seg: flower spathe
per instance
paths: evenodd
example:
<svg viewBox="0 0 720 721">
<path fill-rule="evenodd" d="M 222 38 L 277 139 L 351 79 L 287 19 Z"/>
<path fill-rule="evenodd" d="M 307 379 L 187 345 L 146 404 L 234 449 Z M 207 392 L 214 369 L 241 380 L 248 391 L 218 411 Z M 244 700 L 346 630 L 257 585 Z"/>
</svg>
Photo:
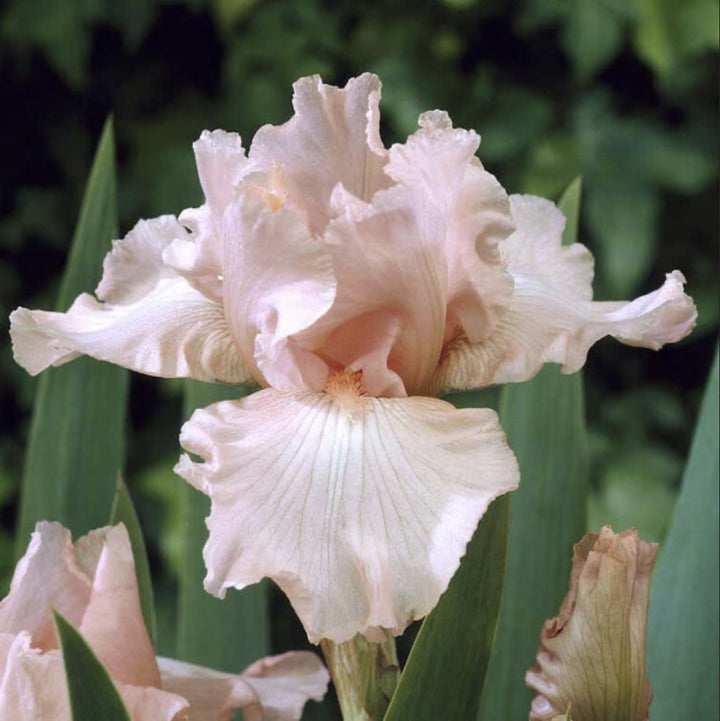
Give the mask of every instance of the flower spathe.
<svg viewBox="0 0 720 721">
<path fill-rule="evenodd" d="M 385 148 L 379 136 L 380 80 L 367 73 L 336 89 L 313 77 L 295 83 L 294 115 L 285 125 L 261 127 L 246 154 L 237 134 L 205 131 L 194 146 L 205 202 L 201 207 L 139 223 L 107 256 L 97 298 L 81 295 L 66 314 L 18 309 L 11 318 L 16 359 L 33 374 L 84 353 L 149 374 L 236 383 L 255 382 L 266 389 L 240 401 L 226 401 L 197 412 L 183 428 L 180 442 L 205 462 L 182 458 L 176 471 L 211 498 L 206 587 L 217 594 L 270 576 L 287 592 L 311 639 L 346 640 L 359 631 L 372 637 L 380 627 L 398 633 L 433 607 L 454 572 L 477 523 L 492 499 L 517 487 L 518 469 L 493 412 L 458 409 L 430 397 L 441 391 L 528 379 L 546 362 L 560 362 L 568 372 L 580 368 L 591 344 L 605 335 L 652 348 L 683 337 L 694 325 L 695 307 L 682 290 L 683 277 L 675 270 L 658 291 L 630 303 L 592 303 L 592 257 L 583 246 L 561 247 L 563 217 L 551 202 L 528 196 L 509 196 L 475 156 L 480 138 L 472 131 L 456 129 L 442 110 L 422 114 L 419 129 L 404 143 Z"/>
<path fill-rule="evenodd" d="M 94 530 L 73 544 L 68 530 L 57 523 L 39 522 L 24 557 L 17 564 L 9 594 L 0 604 L 0 718 L 28 721 L 70 721 L 71 716 L 63 663 L 52 621 L 52 609 L 58 611 L 77 627 L 109 672 L 133 721 L 224 721 L 235 708 L 243 708 L 246 719 L 257 721 L 290 721 L 300 718 L 302 707 L 309 698 L 322 699 L 330 677 L 314 653 L 293 652 L 259 661 L 240 674 L 228 674 L 155 656 L 142 616 L 131 548 L 124 525 Z"/>
<path fill-rule="evenodd" d="M 589 533 L 575 545 L 569 588 L 558 615 L 544 623 L 535 666 L 528 670 L 525 677 L 526 684 L 536 693 L 532 703 L 529 721 L 554 721 L 571 707 L 573 721 L 603 721 L 616 718 L 631 721 L 647 721 L 652 692 L 646 670 L 646 629 L 651 575 L 659 545 L 642 541 L 634 528 L 617 534 L 607 526 L 599 534 Z"/>
</svg>

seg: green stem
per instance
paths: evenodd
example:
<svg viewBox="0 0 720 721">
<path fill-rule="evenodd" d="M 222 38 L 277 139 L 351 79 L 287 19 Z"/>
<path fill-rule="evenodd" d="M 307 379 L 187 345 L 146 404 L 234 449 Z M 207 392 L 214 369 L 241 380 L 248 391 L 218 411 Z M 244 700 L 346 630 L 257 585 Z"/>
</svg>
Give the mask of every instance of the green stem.
<svg viewBox="0 0 720 721">
<path fill-rule="evenodd" d="M 382 643 L 372 643 L 359 634 L 348 642 L 336 643 L 326 639 L 321 640 L 321 648 L 334 683 L 344 721 L 381 721 L 388 706 L 399 678 L 399 667 L 394 638 L 388 634 Z"/>
</svg>

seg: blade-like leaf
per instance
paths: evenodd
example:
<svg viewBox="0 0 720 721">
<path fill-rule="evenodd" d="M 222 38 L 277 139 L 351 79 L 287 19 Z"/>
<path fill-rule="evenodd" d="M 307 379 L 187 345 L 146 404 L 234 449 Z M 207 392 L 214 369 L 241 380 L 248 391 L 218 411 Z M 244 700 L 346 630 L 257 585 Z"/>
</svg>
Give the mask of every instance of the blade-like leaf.
<svg viewBox="0 0 720 721">
<path fill-rule="evenodd" d="M 22 485 L 16 550 L 21 553 L 36 522 L 43 519 L 60 521 L 77 536 L 106 523 L 114 491 L 116 475 L 124 462 L 124 425 L 127 383 L 127 371 L 86 358 L 81 358 L 58 368 L 50 368 L 40 377 L 34 406 Z M 57 309 L 65 311 L 75 296 L 96 286 L 101 270 L 103 257 L 117 233 L 116 188 L 112 122 L 108 121 L 99 144 L 87 186 L 60 292 Z"/>
<path fill-rule="evenodd" d="M 509 496 L 505 495 L 495 500 L 482 518 L 458 570 L 436 607 L 423 623 L 385 717 L 385 721 L 436 721 L 440 719 L 474 719 L 477 714 L 496 630 L 506 562 Z"/>
<path fill-rule="evenodd" d="M 718 696 L 719 653 L 718 618 L 720 610 L 718 588 L 719 529 L 718 520 L 719 495 L 718 491 L 719 447 L 718 358 L 716 354 L 704 398 L 675 512 L 665 542 L 661 547 L 650 600 L 648 627 L 648 674 L 655 692 L 649 715 L 655 721 L 675 721 L 679 719 L 717 719 L 720 715 Z"/>
<path fill-rule="evenodd" d="M 76 629 L 58 613 L 54 612 L 55 626 L 63 657 L 69 694 L 72 721 L 88 721 L 92 719 L 102 719 L 102 721 L 132 721 L 130 716 L 107 671 Z"/>
<path fill-rule="evenodd" d="M 121 476 L 118 474 L 116 490 L 109 521 L 111 525 L 123 523 L 126 527 L 132 548 L 138 585 L 139 596 L 145 624 L 154 645 L 156 641 L 156 623 L 154 599 L 150 570 L 145 543 L 138 517 L 128 490 Z"/>
<path fill-rule="evenodd" d="M 527 718 L 533 694 L 524 687 L 524 672 L 533 664 L 543 621 L 555 615 L 567 589 L 573 545 L 585 533 L 587 490 L 587 446 L 581 373 L 563 377 L 558 366 L 547 366 L 528 383 L 505 385 L 501 394 L 500 415 L 510 446 L 519 458 L 521 485 L 511 498 L 508 564 L 497 638 L 489 670 L 479 718 L 483 721 Z M 581 184 L 576 180 L 569 187 L 559 205 L 568 217 L 568 231 L 564 237 L 565 244 L 575 241 Z"/>
<path fill-rule="evenodd" d="M 182 487 L 184 508 L 183 517 L 184 556 L 185 562 L 180 582 L 177 640 L 177 656 L 184 660 L 222 670 L 237 672 L 250 663 L 269 654 L 270 650 L 267 588 L 266 581 L 238 591 L 231 588 L 222 601 L 204 591 L 203 582 L 206 573 L 202 556 L 202 550 L 208 535 L 204 520 L 210 513 L 210 500 L 198 491 L 178 480 Z M 184 413 L 188 418 L 193 410 L 221 400 L 236 398 L 247 393 L 246 389 L 187 381 Z"/>
<path fill-rule="evenodd" d="M 569 245 L 577 241 L 580 210 L 580 203 L 582 188 L 582 177 L 577 177 L 568 186 L 558 204 L 559 208 L 564 214 L 566 218 L 566 223 L 562 238 L 563 245 Z"/>
</svg>

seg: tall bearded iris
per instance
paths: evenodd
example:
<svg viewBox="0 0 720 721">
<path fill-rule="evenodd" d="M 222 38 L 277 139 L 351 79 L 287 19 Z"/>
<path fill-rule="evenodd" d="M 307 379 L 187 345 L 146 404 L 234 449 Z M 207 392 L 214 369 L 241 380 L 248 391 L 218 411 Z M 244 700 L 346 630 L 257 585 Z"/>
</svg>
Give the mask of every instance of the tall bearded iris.
<svg viewBox="0 0 720 721">
<path fill-rule="evenodd" d="M 246 154 L 237 134 L 205 131 L 194 147 L 205 204 L 180 214 L 141 222 L 108 254 L 97 296 L 81 295 L 66 314 L 18 309 L 12 316 L 16 359 L 33 374 L 83 353 L 149 374 L 230 383 L 255 383 L 265 388 L 242 400 L 222 402 L 196 412 L 182 430 L 180 443 L 204 462 L 183 455 L 175 471 L 213 499 L 205 552 L 207 590 L 218 595 L 271 576 L 286 592 L 313 642 L 323 637 L 342 642 L 360 631 L 374 639 L 382 628 L 399 634 L 409 622 L 428 613 L 446 587 L 481 516 L 492 499 L 517 487 L 518 468 L 493 411 L 457 408 L 432 396 L 439 392 L 528 379 L 546 362 L 562 363 L 568 373 L 580 368 L 592 343 L 606 335 L 653 349 L 688 334 L 696 314 L 676 270 L 659 290 L 628 303 L 592 303 L 592 257 L 582 245 L 561 247 L 564 219 L 554 205 L 537 197 L 508 195 L 474 155 L 480 141 L 475 132 L 454 128 L 444 111 L 423 113 L 417 133 L 386 150 L 379 135 L 380 82 L 368 73 L 337 89 L 312 76 L 295 83 L 294 117 L 282 126 L 261 127 Z"/>
</svg>

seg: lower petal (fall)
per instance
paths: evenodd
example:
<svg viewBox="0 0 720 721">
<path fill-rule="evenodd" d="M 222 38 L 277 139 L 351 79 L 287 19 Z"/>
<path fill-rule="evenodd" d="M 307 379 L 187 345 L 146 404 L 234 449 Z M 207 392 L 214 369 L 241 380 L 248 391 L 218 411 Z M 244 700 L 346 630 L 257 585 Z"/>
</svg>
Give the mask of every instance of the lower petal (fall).
<svg viewBox="0 0 720 721">
<path fill-rule="evenodd" d="M 180 441 L 186 450 L 204 458 L 204 464 L 183 455 L 175 471 L 213 500 L 207 524 L 211 534 L 203 552 L 207 568 L 206 590 L 222 597 L 228 587 L 241 588 L 269 575 L 285 591 L 314 643 L 323 637 L 342 642 L 359 632 L 374 638 L 382 628 L 398 634 L 414 619 L 423 617 L 434 607 L 456 569 L 480 517 L 494 498 L 517 487 L 518 467 L 493 410 L 457 409 L 443 401 L 425 397 L 377 398 L 360 395 L 350 376 L 346 384 L 342 378 L 325 393 L 283 393 L 268 388 L 238 402 L 221 402 L 196 412 L 183 428 Z"/>
</svg>

